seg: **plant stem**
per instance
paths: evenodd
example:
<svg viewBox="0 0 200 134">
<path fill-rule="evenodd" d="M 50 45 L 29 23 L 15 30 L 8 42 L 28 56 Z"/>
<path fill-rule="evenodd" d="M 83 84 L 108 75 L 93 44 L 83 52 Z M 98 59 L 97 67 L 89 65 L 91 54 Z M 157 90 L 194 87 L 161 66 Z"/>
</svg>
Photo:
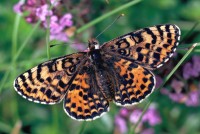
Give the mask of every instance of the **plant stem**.
<svg viewBox="0 0 200 134">
<path fill-rule="evenodd" d="M 14 29 L 13 27 L 12 41 L 12 58 L 16 56 L 15 55 L 17 50 L 17 37 L 18 33 L 17 35 L 19 26 L 21 15 L 17 14 L 15 18 Z"/>
<path fill-rule="evenodd" d="M 180 44 L 184 42 L 184 41 L 188 39 L 188 38 L 194 30 L 199 24 L 200 22 L 195 22 L 195 23 L 191 29 L 189 30 L 190 31 L 185 34 L 180 42 Z"/>
<path fill-rule="evenodd" d="M 81 126 L 79 127 L 81 127 L 78 133 L 78 134 L 82 134 L 87 124 L 87 122 L 82 122 Z"/>
<path fill-rule="evenodd" d="M 35 26 L 34 26 L 32 30 L 29 34 L 28 36 L 23 43 L 19 49 L 12 62 L 15 62 L 16 61 L 23 50 L 28 43 L 31 38 L 31 37 L 39 26 L 41 22 L 42 21 L 38 21 Z"/>
<path fill-rule="evenodd" d="M 31 37 L 38 27 L 40 23 L 40 21 L 38 22 L 37 23 L 32 30 L 28 36 L 19 49 L 16 53 L 14 57 L 12 59 L 11 66 L 13 66 L 21 53 L 25 47 L 28 43 L 31 38 Z M 10 73 L 10 70 L 13 68 L 8 68 L 8 69 L 3 78 L 2 79 L 0 87 L 0 93 L 1 91 L 4 86 L 4 84 L 7 80 Z"/>
<path fill-rule="evenodd" d="M 47 23 L 46 36 L 46 40 L 47 54 L 47 58 L 50 59 L 50 48 L 49 43 L 50 37 L 49 39 L 50 33 L 49 25 L 50 23 L 50 19 L 51 18 L 47 17 Z"/>
<path fill-rule="evenodd" d="M 7 81 L 8 78 L 10 74 L 10 73 L 9 69 L 8 72 L 7 70 L 3 77 L 0 84 L 0 94 L 4 86 Z"/>
</svg>

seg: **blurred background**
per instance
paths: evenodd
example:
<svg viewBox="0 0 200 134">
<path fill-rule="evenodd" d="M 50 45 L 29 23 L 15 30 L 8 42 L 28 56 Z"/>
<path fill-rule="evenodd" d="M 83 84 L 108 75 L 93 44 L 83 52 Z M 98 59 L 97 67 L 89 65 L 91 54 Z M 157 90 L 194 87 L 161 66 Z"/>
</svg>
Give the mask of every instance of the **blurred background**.
<svg viewBox="0 0 200 134">
<path fill-rule="evenodd" d="M 157 80 L 157 88 L 161 85 L 163 81 L 192 45 L 194 42 L 200 42 L 200 0 L 137 0 L 133 1 L 129 0 L 101 0 L 97 1 L 83 0 L 76 0 L 72 1 L 64 0 L 43 0 L 39 1 L 35 0 L 26 0 L 22 1 L 14 0 L 11 1 L 1 0 L 0 5 L 0 108 L 0 133 L 5 134 L 9 133 L 16 134 L 24 134 L 29 133 L 38 134 L 42 133 L 55 134 L 70 134 L 81 133 L 90 134 L 95 133 L 116 134 L 137 133 L 148 134 L 161 133 L 166 134 L 170 133 L 193 134 L 200 134 L 200 128 L 200 46 L 196 47 L 179 68 L 161 89 L 156 89 L 150 97 L 140 104 L 132 107 L 123 108 L 111 103 L 109 112 L 97 120 L 88 123 L 75 121 L 65 114 L 62 103 L 55 105 L 43 105 L 34 103 L 24 99 L 16 93 L 13 87 L 13 81 L 18 75 L 35 66 L 51 58 L 57 57 L 79 51 L 84 51 L 87 47 L 87 42 L 91 37 L 95 37 L 114 21 L 115 18 L 121 14 L 125 14 L 98 38 L 101 44 L 112 39 L 132 31 L 142 28 L 160 24 L 170 23 L 178 25 L 182 31 L 181 42 L 176 53 L 167 64 L 154 72 Z M 150 102 L 150 105 L 142 117 L 138 125 L 137 123 L 144 109 Z M 64 44 L 66 45 L 60 45 L 47 49 L 47 45 L 56 44 Z M 50 18 L 49 24 L 50 30 L 48 28 L 48 23 L 47 18 Z"/>
</svg>

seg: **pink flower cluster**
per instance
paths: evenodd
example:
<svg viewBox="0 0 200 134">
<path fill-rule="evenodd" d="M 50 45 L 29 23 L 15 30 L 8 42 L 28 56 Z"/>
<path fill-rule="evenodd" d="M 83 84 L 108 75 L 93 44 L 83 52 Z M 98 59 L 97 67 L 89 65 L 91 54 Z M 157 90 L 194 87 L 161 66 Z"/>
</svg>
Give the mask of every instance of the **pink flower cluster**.
<svg viewBox="0 0 200 134">
<path fill-rule="evenodd" d="M 188 106 L 199 106 L 200 104 L 200 93 L 199 88 L 200 90 L 200 84 L 197 86 L 193 85 L 193 84 L 189 86 L 186 86 L 185 83 L 179 80 L 175 79 L 173 79 L 171 83 L 172 90 L 171 91 L 166 89 L 162 89 L 161 92 L 162 93 L 168 96 L 169 96 L 170 99 L 176 102 L 180 103 L 184 103 Z"/>
<path fill-rule="evenodd" d="M 65 31 L 67 31 L 65 30 L 73 25 L 72 16 L 70 13 L 68 13 L 61 15 L 56 12 L 59 7 L 60 3 L 59 0 L 50 0 L 51 7 L 47 2 L 47 0 L 27 0 L 23 3 L 24 2 L 20 1 L 14 6 L 14 11 L 17 13 L 21 14 L 25 12 L 27 12 L 29 13 L 25 18 L 28 23 L 36 23 L 37 21 L 41 21 L 41 24 L 43 28 L 50 28 L 50 40 L 57 40 L 61 41 L 66 42 L 68 41 L 68 37 Z"/>
<path fill-rule="evenodd" d="M 183 70 L 183 75 L 184 79 L 188 79 L 194 77 L 198 77 L 200 74 L 200 56 L 193 56 L 192 58 L 192 62 L 188 62 L 184 65 Z"/>
<path fill-rule="evenodd" d="M 127 132 L 128 130 L 128 125 L 127 127 L 128 121 L 133 124 L 135 124 L 137 123 L 139 119 L 142 114 L 142 109 L 138 108 L 136 108 L 132 110 L 130 110 L 126 108 L 122 108 L 119 113 L 115 118 L 115 122 L 116 128 L 118 128 L 121 134 L 123 134 Z M 154 126 L 160 124 L 162 120 L 154 104 L 151 104 L 149 108 L 143 116 L 140 123 L 138 127 L 139 129 L 139 133 L 143 133 L 144 134 L 151 131 L 152 133 L 154 132 L 153 128 L 149 129 L 150 128 L 144 128 L 144 123 L 148 123 L 150 126 Z"/>
<path fill-rule="evenodd" d="M 162 89 L 161 92 L 163 94 L 167 95 L 172 100 L 179 103 L 183 103 L 187 106 L 191 106 L 195 107 L 196 106 L 200 106 L 200 84 L 198 85 L 194 83 L 196 83 L 194 78 L 199 78 L 200 76 L 200 56 L 193 56 L 191 61 L 187 62 L 183 67 L 182 73 L 184 81 L 178 80 L 174 78 L 171 83 L 171 90 L 166 89 Z M 190 80 L 190 82 L 187 81 Z"/>
<path fill-rule="evenodd" d="M 143 123 L 146 122 L 151 126 L 154 126 L 161 123 L 161 119 L 159 114 L 156 109 L 154 105 L 151 105 L 144 115 L 143 114 L 142 121 Z M 130 116 L 130 121 L 135 124 L 136 124 L 139 119 L 139 118 L 142 114 L 142 110 L 141 109 L 137 109 L 133 111 Z"/>
</svg>

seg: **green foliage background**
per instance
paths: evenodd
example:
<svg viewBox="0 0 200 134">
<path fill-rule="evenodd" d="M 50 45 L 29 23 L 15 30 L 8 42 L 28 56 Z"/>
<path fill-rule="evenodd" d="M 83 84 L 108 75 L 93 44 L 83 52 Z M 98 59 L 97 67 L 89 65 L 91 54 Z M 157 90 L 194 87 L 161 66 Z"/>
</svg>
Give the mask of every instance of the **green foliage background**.
<svg viewBox="0 0 200 134">
<path fill-rule="evenodd" d="M 59 134 L 66 133 L 72 134 L 77 133 L 108 133 L 114 133 L 114 116 L 119 112 L 120 107 L 111 104 L 110 112 L 101 118 L 94 121 L 85 123 L 79 122 L 73 120 L 65 114 L 62 107 L 62 103 L 50 106 L 37 104 L 28 101 L 24 99 L 16 93 L 12 85 L 14 80 L 18 75 L 42 62 L 47 61 L 46 44 L 46 31 L 38 27 L 33 34 L 28 38 L 35 25 L 27 24 L 23 18 L 17 18 L 16 14 L 13 11 L 13 5 L 19 1 L 15 0 L 11 1 L 1 0 L 0 5 L 0 79 L 0 133 L 37 133 Z M 88 39 L 97 35 L 116 18 L 119 14 L 123 13 L 126 15 L 120 19 L 98 38 L 101 43 L 122 35 L 134 30 L 158 24 L 173 23 L 179 26 L 181 29 L 183 37 L 192 29 L 192 27 L 200 21 L 200 0 L 141 0 L 127 8 L 124 9 L 108 17 L 101 19 L 95 24 L 88 27 L 87 29 L 81 31 L 73 37 L 79 39 L 83 42 L 87 42 Z M 159 105 L 158 109 L 162 117 L 162 124 L 155 128 L 156 133 L 186 133 L 195 134 L 200 133 L 200 107 L 188 107 L 183 104 L 179 104 L 172 101 L 165 96 L 155 98 L 155 102 Z M 91 9 L 92 11 L 87 17 L 89 23 L 104 15 L 108 15 L 108 13 L 132 1 L 129 0 L 111 0 L 107 3 L 103 0 L 92 1 Z M 70 44 L 65 46 L 60 45 L 54 48 L 50 49 L 50 57 L 56 57 L 74 52 L 77 50 L 71 48 Z M 196 42 L 200 42 L 200 25 L 197 25 L 190 35 L 187 35 L 187 39 L 181 44 L 182 46 Z M 15 58 L 19 49 L 27 39 L 26 47 L 19 54 L 19 56 L 16 60 Z M 17 33 L 15 27 L 18 19 L 19 21 L 19 25 Z M 75 25 L 80 18 L 74 16 Z M 143 102 L 139 107 L 144 107 L 147 102 Z M 80 13 L 73 11 L 73 15 L 75 16 Z M 83 29 L 88 24 L 83 24 L 82 27 Z M 187 51 L 181 51 L 183 55 Z M 77 2 L 81 2 L 78 0 L 74 1 Z M 20 131 L 17 129 L 21 127 Z M 147 101 L 151 99 L 150 97 Z"/>
</svg>

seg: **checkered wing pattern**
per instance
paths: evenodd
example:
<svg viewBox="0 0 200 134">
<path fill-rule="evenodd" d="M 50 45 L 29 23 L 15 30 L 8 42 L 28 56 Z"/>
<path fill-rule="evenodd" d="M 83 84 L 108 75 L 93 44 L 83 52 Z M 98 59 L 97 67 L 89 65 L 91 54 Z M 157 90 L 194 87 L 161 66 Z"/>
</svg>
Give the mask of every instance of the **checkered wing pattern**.
<svg viewBox="0 0 200 134">
<path fill-rule="evenodd" d="M 85 53 L 75 53 L 77 54 L 73 54 L 57 58 L 43 63 L 31 69 L 20 75 L 15 79 L 14 83 L 14 87 L 17 92 L 25 98 L 29 100 L 37 103 L 48 104 L 54 104 L 62 100 L 66 92 L 68 87 L 73 80 L 75 75 L 83 61 L 84 61 Z"/>
<path fill-rule="evenodd" d="M 83 120 L 93 120 L 99 117 L 109 110 L 109 104 L 108 100 L 104 97 L 97 85 L 97 83 L 96 79 L 94 75 L 95 73 L 93 67 L 86 63 L 79 72 L 74 79 L 71 85 L 68 90 L 64 100 L 64 108 L 66 113 L 72 118 L 80 121 Z"/>
<path fill-rule="evenodd" d="M 180 29 L 175 25 L 171 24 L 167 24 L 165 25 L 159 25 L 142 29 L 127 34 L 119 37 L 110 41 L 105 43 L 102 47 L 103 50 L 116 56 L 117 55 L 125 59 L 133 61 L 138 64 L 146 68 L 152 70 L 160 67 L 164 64 L 163 63 L 167 62 L 170 57 L 172 56 L 175 51 L 180 39 L 180 33 L 181 35 Z"/>
<path fill-rule="evenodd" d="M 155 86 L 155 77 L 152 72 L 144 68 L 143 67 L 132 62 L 124 59 L 120 59 L 119 61 L 116 61 L 112 64 L 114 64 L 115 72 L 114 74 L 117 79 L 116 78 L 116 83 L 117 87 L 115 89 L 115 93 L 114 102 L 118 105 L 126 106 L 128 105 L 132 105 L 136 104 L 140 102 L 144 99 L 154 90 Z"/>
</svg>

